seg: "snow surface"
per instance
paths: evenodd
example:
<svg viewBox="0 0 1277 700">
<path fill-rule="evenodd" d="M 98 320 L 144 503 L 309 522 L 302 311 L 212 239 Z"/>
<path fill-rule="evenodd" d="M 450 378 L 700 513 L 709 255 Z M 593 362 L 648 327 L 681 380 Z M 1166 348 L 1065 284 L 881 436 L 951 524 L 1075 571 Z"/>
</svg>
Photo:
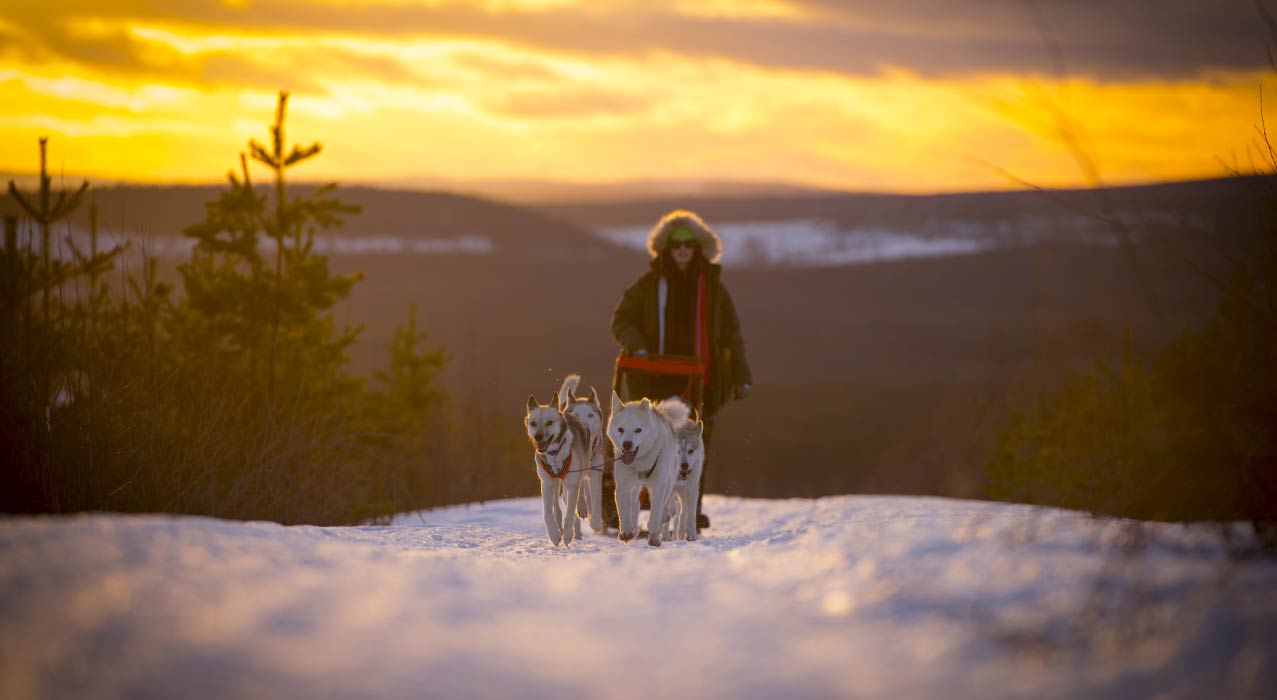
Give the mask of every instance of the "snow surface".
<svg viewBox="0 0 1277 700">
<path fill-rule="evenodd" d="M 315 237 L 312 248 L 315 253 L 334 256 L 353 255 L 484 255 L 494 253 L 495 246 L 491 238 L 483 234 L 465 233 L 447 237 L 419 237 L 377 233 L 352 236 L 336 233 L 326 233 Z M 98 242 L 100 251 L 128 242 L 130 247 L 125 254 L 139 259 L 143 253 L 153 257 L 184 260 L 190 257 L 198 242 L 193 238 L 177 235 L 149 235 L 131 231 L 121 235 L 103 235 Z M 81 252 L 90 251 L 92 238 L 87 230 L 79 227 L 62 227 L 69 231 L 57 240 L 53 254 L 56 259 L 69 260 L 73 255 L 66 239 L 70 239 Z M 262 237 L 259 241 L 259 250 L 263 256 L 274 255 L 276 244 L 273 239 Z"/>
<path fill-rule="evenodd" d="M 1277 697 L 1277 566 L 1272 557 L 1230 557 L 1217 534 L 1204 528 L 1094 520 L 1082 514 L 1002 504 L 930 498 L 855 496 L 776 501 L 707 496 L 713 526 L 699 542 L 650 546 L 590 535 L 569 550 L 548 545 L 537 499 L 516 499 L 400 516 L 392 526 L 296 527 L 189 517 L 96 515 L 0 519 L 0 696 L 4 698 L 762 698 L 1106 698 Z"/>
<path fill-rule="evenodd" d="M 722 221 L 712 225 L 724 242 L 722 262 L 726 265 L 780 265 L 796 267 L 824 267 L 859 265 L 906 259 L 957 256 L 1050 243 L 1096 246 L 1113 246 L 1117 243 L 1111 227 L 1084 216 L 1033 215 L 991 220 L 933 219 L 916 222 L 910 229 L 870 224 L 849 227 L 838 222 L 820 218 L 756 221 Z M 651 224 L 601 227 L 595 234 L 617 245 L 645 252 Z M 1174 225 L 1163 212 L 1124 219 L 1124 225 L 1136 240 L 1158 229 Z"/>
<path fill-rule="evenodd" d="M 844 231 L 834 222 L 816 219 L 748 222 L 744 221 L 728 222 L 714 227 L 725 243 L 721 262 L 728 265 L 745 265 L 839 266 L 880 262 L 899 259 L 971 254 L 995 249 L 998 245 L 972 236 L 932 235 L 882 228 L 870 228 Z M 597 234 L 615 244 L 645 251 L 650 226 L 623 226 L 603 229 Z"/>
</svg>

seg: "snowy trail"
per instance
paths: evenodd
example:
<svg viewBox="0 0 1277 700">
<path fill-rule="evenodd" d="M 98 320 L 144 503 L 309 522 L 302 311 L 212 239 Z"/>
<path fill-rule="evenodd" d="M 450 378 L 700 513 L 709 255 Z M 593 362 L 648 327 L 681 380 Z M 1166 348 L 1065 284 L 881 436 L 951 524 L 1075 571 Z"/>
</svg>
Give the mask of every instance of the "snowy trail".
<svg viewBox="0 0 1277 700">
<path fill-rule="evenodd" d="M 517 499 L 401 516 L 392 527 L 296 527 L 184 517 L 98 515 L 0 520 L 0 697 L 392 698 L 399 697 L 816 698 L 839 697 L 1275 697 L 1277 683 L 1277 560 L 1229 558 L 1217 538 L 1202 529 L 1096 521 L 1077 513 L 949 499 L 861 496 L 775 501 L 708 496 L 715 527 L 696 543 L 668 543 L 660 548 L 591 535 L 568 550 L 547 543 L 536 499 Z"/>
</svg>

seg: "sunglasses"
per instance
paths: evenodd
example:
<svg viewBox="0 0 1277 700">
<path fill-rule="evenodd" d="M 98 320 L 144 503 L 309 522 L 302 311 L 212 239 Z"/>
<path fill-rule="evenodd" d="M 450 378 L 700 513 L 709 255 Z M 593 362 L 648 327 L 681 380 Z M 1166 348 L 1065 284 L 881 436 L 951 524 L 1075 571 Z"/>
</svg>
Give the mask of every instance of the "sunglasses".
<svg viewBox="0 0 1277 700">
<path fill-rule="evenodd" d="M 695 249 L 700 247 L 695 240 L 681 240 L 679 241 L 674 241 L 670 242 L 669 246 L 672 250 L 676 250 L 680 248 Z"/>
</svg>

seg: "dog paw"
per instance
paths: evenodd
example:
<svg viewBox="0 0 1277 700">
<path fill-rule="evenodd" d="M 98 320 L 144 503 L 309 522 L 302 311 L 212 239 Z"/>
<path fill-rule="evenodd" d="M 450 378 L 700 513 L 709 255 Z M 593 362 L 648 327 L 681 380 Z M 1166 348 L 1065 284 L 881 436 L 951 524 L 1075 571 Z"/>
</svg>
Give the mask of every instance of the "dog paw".
<svg viewBox="0 0 1277 700">
<path fill-rule="evenodd" d="M 649 546 L 656 547 L 660 547 L 662 543 L 660 538 L 656 537 L 649 537 L 648 542 Z"/>
<path fill-rule="evenodd" d="M 635 538 L 636 534 L 632 532 L 622 531 L 619 534 L 620 541 L 625 542 L 629 542 Z"/>
</svg>

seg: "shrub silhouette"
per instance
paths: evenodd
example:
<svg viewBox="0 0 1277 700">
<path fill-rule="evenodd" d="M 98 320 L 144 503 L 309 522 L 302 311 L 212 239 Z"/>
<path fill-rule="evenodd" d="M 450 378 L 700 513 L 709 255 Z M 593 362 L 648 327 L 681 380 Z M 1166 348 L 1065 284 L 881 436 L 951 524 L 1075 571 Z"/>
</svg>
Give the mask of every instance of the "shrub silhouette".
<svg viewBox="0 0 1277 700">
<path fill-rule="evenodd" d="M 97 251 L 96 217 L 91 216 L 90 250 L 82 253 L 68 236 L 68 254 L 58 255 L 49 247 L 50 225 L 70 214 L 88 190 L 88 182 L 73 194 L 52 195 L 44 172 L 45 142 L 42 138 L 39 206 L 9 187 L 40 230 L 41 248 L 18 242 L 17 221 L 6 222 L 4 299 L 0 315 L 0 446 L 16 463 L 0 476 L 0 507 L 7 511 L 141 510 L 196 513 L 291 522 L 334 523 L 371 519 L 434 501 L 435 472 L 446 460 L 445 397 L 435 384 L 447 354 L 425 343 L 414 310 L 392 345 L 388 371 L 378 373 L 375 389 L 346 369 L 346 352 L 360 329 L 337 329 L 330 309 L 348 294 L 361 275 L 334 275 L 314 247 L 315 230 L 341 225 L 341 216 L 359 211 L 334 197 L 335 184 L 289 199 L 284 173 L 320 152 L 319 144 L 284 152 L 287 93 L 280 93 L 270 150 L 251 140 L 248 149 L 275 176 L 272 194 L 255 190 L 244 154 L 225 191 L 207 205 L 206 219 L 183 231 L 196 242 L 189 260 L 180 265 L 181 293 L 160 281 L 156 261 L 143 254 L 142 267 L 113 286 L 100 282 L 124 250 Z"/>
<path fill-rule="evenodd" d="M 1097 361 L 1095 369 L 1072 378 L 1062 390 L 1032 410 L 1021 413 L 1001 435 L 996 454 L 987 466 L 989 497 L 1068 507 L 1104 514 L 1158 520 L 1252 520 L 1268 530 L 1277 522 L 1277 242 L 1272 195 L 1259 199 L 1268 216 L 1257 254 L 1240 263 L 1222 288 L 1218 314 L 1205 328 L 1187 331 L 1151 358 L 1138 358 L 1132 350 L 1129 333 L 1119 369 Z M 1277 175 L 1276 159 L 1259 181 L 1270 188 Z"/>
</svg>

